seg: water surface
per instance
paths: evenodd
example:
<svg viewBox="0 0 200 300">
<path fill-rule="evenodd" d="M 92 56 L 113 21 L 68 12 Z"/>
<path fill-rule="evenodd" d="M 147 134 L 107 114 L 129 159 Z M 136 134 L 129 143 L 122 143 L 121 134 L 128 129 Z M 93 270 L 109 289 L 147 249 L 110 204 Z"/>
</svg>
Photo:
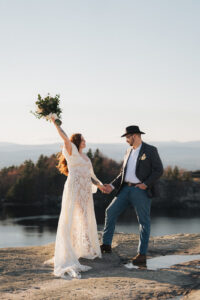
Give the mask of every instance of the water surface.
<svg viewBox="0 0 200 300">
<path fill-rule="evenodd" d="M 58 219 L 58 215 L 44 215 L 40 216 L 35 216 L 23 217 L 0 219 L 0 248 L 9 247 L 29 246 L 38 245 L 42 245 L 54 242 L 55 241 Z M 200 223 L 200 217 L 188 218 L 168 217 L 152 216 L 151 235 L 154 236 L 158 236 L 181 233 L 199 233 Z M 134 219 L 127 223 L 117 223 L 116 228 L 116 232 L 130 233 L 134 233 L 138 234 L 138 224 L 136 219 Z M 103 230 L 103 224 L 98 224 L 98 230 L 101 231 Z"/>
<path fill-rule="evenodd" d="M 147 260 L 146 266 L 143 265 L 139 266 L 134 265 L 130 262 L 124 265 L 126 268 L 131 269 L 135 269 L 146 268 L 149 270 L 156 270 L 165 268 L 169 268 L 175 265 L 180 264 L 187 262 L 196 260 L 200 260 L 200 255 L 168 255 L 164 256 L 161 256 L 152 258 Z"/>
</svg>

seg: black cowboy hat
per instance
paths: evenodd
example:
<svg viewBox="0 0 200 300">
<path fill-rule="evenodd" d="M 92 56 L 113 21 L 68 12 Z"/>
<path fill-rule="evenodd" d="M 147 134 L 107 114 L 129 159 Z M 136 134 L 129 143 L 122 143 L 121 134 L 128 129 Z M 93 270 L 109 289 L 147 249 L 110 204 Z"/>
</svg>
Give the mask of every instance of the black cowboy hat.
<svg viewBox="0 0 200 300">
<path fill-rule="evenodd" d="M 135 125 L 131 125 L 133 126 L 128 126 L 126 129 L 126 133 L 121 136 L 122 137 L 123 137 L 129 134 L 136 134 L 134 133 L 146 134 L 144 132 L 140 131 L 139 127 Z"/>
</svg>

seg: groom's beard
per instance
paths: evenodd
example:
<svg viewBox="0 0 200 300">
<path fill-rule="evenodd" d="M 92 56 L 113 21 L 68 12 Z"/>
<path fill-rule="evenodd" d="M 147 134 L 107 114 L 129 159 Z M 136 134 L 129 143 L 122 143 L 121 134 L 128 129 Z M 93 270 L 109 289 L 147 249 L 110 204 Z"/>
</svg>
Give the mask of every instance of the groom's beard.
<svg viewBox="0 0 200 300">
<path fill-rule="evenodd" d="M 129 143 L 131 147 L 132 145 L 133 147 L 135 140 L 134 139 Z"/>
</svg>

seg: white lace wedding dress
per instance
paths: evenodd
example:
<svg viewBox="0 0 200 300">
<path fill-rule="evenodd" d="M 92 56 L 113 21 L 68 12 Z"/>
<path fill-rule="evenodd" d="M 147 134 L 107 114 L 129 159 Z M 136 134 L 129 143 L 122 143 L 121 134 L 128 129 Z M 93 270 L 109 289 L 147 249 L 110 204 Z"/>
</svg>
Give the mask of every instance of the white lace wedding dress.
<svg viewBox="0 0 200 300">
<path fill-rule="evenodd" d="M 58 224 L 55 248 L 55 257 L 45 263 L 54 263 L 54 272 L 55 276 L 64 277 L 66 272 L 72 277 L 81 278 L 80 272 L 90 270 L 91 266 L 81 265 L 78 259 L 81 258 L 93 259 L 97 257 L 102 258 L 98 237 L 97 227 L 94 210 L 93 198 L 92 193 L 97 192 L 97 187 L 91 182 L 101 183 L 97 178 L 94 173 L 91 161 L 83 158 L 78 151 L 77 147 L 72 142 L 72 154 L 70 157 L 64 145 L 62 152 L 67 161 L 69 171 L 69 175 L 64 187 L 61 211 Z"/>
</svg>

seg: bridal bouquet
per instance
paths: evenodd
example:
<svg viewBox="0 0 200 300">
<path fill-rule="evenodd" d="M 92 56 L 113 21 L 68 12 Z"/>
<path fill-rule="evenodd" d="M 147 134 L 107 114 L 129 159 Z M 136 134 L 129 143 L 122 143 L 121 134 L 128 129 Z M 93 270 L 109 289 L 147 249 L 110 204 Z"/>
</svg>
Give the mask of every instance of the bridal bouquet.
<svg viewBox="0 0 200 300">
<path fill-rule="evenodd" d="M 42 98 L 40 94 L 38 94 L 38 99 L 36 102 L 37 110 L 34 112 L 31 111 L 38 119 L 43 118 L 45 118 L 48 122 L 48 120 L 51 121 L 51 117 L 55 118 L 55 120 L 56 124 L 60 126 L 62 124 L 61 119 L 60 121 L 62 111 L 59 106 L 60 102 L 60 96 L 58 95 L 54 96 L 56 97 L 51 97 L 49 93 L 47 96 L 48 97 Z"/>
</svg>

